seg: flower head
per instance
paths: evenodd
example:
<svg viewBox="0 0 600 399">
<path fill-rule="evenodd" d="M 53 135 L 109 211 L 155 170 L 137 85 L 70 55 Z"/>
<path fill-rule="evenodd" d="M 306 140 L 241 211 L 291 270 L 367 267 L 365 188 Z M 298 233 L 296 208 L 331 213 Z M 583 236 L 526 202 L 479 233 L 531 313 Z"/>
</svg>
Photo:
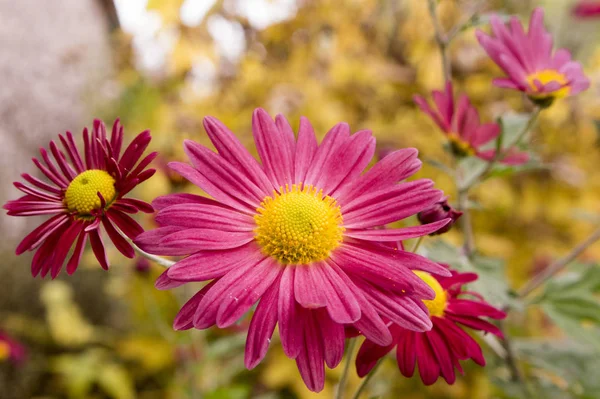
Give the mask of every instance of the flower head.
<svg viewBox="0 0 600 399">
<path fill-rule="evenodd" d="M 451 150 L 458 157 L 475 156 L 488 161 L 496 157 L 496 149 L 482 149 L 482 147 L 498 137 L 500 133 L 500 126 L 495 123 L 481 124 L 479 114 L 466 95 L 461 95 L 458 100 L 458 104 L 455 104 L 452 82 L 447 82 L 444 92 L 433 90 L 432 95 L 436 109 L 432 108 L 428 102 L 421 96 L 415 96 L 414 100 L 421 110 L 431 117 L 431 118 L 448 138 Z M 526 162 L 529 158 L 527 153 L 519 151 L 515 148 L 511 148 L 499 162 L 510 165 L 518 165 Z"/>
<path fill-rule="evenodd" d="M 573 7 L 572 11 L 573 15 L 579 18 L 600 18 L 600 1 L 596 0 L 582 0 Z"/>
<path fill-rule="evenodd" d="M 417 216 L 420 223 L 425 224 L 433 223 L 448 218 L 452 221 L 429 235 L 437 235 L 442 234 L 450 230 L 454 223 L 462 216 L 463 212 L 455 209 L 448 203 L 448 197 L 445 197 L 431 207 L 423 211 L 419 212 Z"/>
<path fill-rule="evenodd" d="M 81 155 L 70 132 L 58 136 L 67 155 L 52 140 L 49 145 L 52 158 L 45 148 L 40 148 L 42 161 L 33 157 L 33 162 L 47 178 L 47 183 L 26 173 L 21 175 L 29 185 L 19 182 L 14 183 L 15 187 L 26 194 L 20 198 L 6 203 L 3 207 L 13 216 L 51 215 L 53 216 L 26 236 L 16 249 L 17 256 L 26 251 L 37 250 L 32 262 L 32 275 L 45 277 L 49 272 L 53 279 L 59 274 L 74 243 L 74 249 L 66 265 L 67 274 L 73 274 L 77 268 L 88 238 L 96 258 L 105 270 L 109 267 L 101 232 L 100 224 L 104 226 L 109 238 L 121 253 L 130 258 L 134 258 L 134 250 L 118 230 L 133 240 L 144 229 L 128 215 L 140 211 L 153 213 L 153 207 L 142 201 L 125 197 L 134 187 L 151 177 L 155 171 L 146 168 L 157 154 L 152 152 L 138 163 L 151 139 L 149 131 L 141 132 L 122 153 L 123 129 L 118 120 L 113 125 L 111 136 L 107 137 L 106 126 L 100 121 L 95 119 L 91 135 L 86 128 L 83 132 L 84 146 L 84 156 Z"/>
<path fill-rule="evenodd" d="M 413 215 L 439 201 L 442 195 L 429 180 L 402 181 L 417 171 L 421 164 L 414 149 L 404 149 L 393 152 L 362 175 L 375 153 L 375 141 L 369 130 L 351 134 L 347 123 L 334 126 L 319 145 L 309 121 L 302 117 L 297 139 L 286 119 L 279 115 L 274 121 L 262 108 L 253 114 L 253 134 L 262 164 L 257 162 L 228 129 L 216 119 L 207 116 L 203 124 L 218 153 L 191 141 L 185 141 L 184 148 L 192 164 L 173 162 L 169 166 L 213 197 L 209 198 L 188 194 L 172 194 L 155 200 L 159 228 L 140 235 L 135 242 L 145 251 L 156 254 L 186 256 L 166 271 L 157 282 L 157 287 L 166 289 L 194 281 L 212 281 L 184 305 L 174 322 L 174 329 L 229 327 L 258 303 L 249 327 L 245 358 L 246 367 L 253 368 L 264 358 L 277 323 L 284 352 L 295 361 L 306 384 L 312 391 L 321 391 L 324 383 L 324 363 L 333 368 L 341 361 L 344 350 L 344 325 L 352 325 L 376 343 L 387 345 L 393 340 L 382 317 L 392 320 L 410 330 L 424 331 L 432 326 L 422 299 L 434 299 L 434 292 L 409 269 L 415 268 L 433 273 L 449 274 L 446 269 L 420 256 L 393 248 L 385 243 L 428 234 L 444 226 L 450 220 L 442 220 L 429 225 L 383 230 L 378 227 Z"/>
<path fill-rule="evenodd" d="M 479 30 L 475 33 L 480 43 L 495 63 L 503 69 L 507 77 L 494 80 L 494 84 L 499 87 L 519 90 L 526 93 L 533 101 L 543 106 L 548 106 L 555 99 L 577 94 L 590 86 L 589 79 L 584 75 L 581 64 L 571 60 L 570 52 L 565 49 L 559 49 L 553 55 L 553 40 L 551 35 L 545 28 L 543 22 L 544 15 L 542 8 L 536 8 L 532 13 L 527 34 L 517 17 L 512 17 L 507 27 L 496 15 L 490 19 L 493 35 L 492 37 Z"/>
<path fill-rule="evenodd" d="M 481 349 L 477 342 L 463 330 L 462 326 L 503 337 L 502 332 L 495 326 L 482 318 L 502 319 L 506 316 L 504 312 L 486 303 L 479 294 L 462 290 L 462 286 L 478 279 L 475 273 L 460 273 L 452 271 L 452 277 L 437 277 L 425 272 L 417 271 L 415 273 L 435 291 L 436 295 L 434 299 L 424 301 L 429 311 L 433 327 L 430 331 L 420 332 L 408 330 L 392 322 L 389 328 L 394 340 L 391 344 L 383 346 L 367 339 L 360 348 L 356 361 L 357 372 L 361 377 L 367 374 L 379 360 L 395 347 L 398 366 L 403 376 L 412 377 L 417 363 L 422 381 L 427 385 L 431 385 L 441 376 L 451 385 L 455 380 L 455 368 L 462 373 L 460 361 L 470 359 L 484 367 L 485 361 Z M 474 299 L 464 299 L 469 296 Z"/>
<path fill-rule="evenodd" d="M 24 346 L 6 334 L 0 331 L 0 363 L 7 360 L 17 365 L 23 362 L 27 356 L 27 352 Z"/>
</svg>

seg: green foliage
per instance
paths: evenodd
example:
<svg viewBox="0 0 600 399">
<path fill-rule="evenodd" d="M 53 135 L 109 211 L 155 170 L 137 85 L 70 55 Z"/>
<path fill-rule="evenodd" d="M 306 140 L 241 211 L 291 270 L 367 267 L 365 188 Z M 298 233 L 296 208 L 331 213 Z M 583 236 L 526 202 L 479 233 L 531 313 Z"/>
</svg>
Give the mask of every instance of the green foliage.
<svg viewBox="0 0 600 399">
<path fill-rule="evenodd" d="M 581 343 L 590 346 L 589 350 L 594 350 L 600 354 L 600 301 L 596 295 L 600 290 L 600 268 L 596 265 L 579 264 L 571 267 L 568 272 L 549 281 L 544 287 L 544 291 L 536 301 L 541 307 L 546 315 L 569 336 Z"/>
</svg>

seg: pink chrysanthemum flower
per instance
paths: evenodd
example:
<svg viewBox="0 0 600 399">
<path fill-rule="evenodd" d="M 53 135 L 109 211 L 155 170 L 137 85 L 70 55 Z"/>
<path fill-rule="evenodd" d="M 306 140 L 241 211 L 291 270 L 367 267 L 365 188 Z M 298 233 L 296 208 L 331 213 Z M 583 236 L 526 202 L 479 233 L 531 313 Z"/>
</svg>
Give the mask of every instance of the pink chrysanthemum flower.
<svg viewBox="0 0 600 399">
<path fill-rule="evenodd" d="M 390 345 L 382 346 L 368 339 L 362 345 L 356 359 L 357 374 L 364 377 L 376 364 L 384 356 L 396 346 L 397 363 L 402 374 L 407 377 L 412 377 L 417 363 L 422 381 L 427 385 L 431 385 L 441 376 L 451 385 L 455 380 L 455 368 L 463 373 L 459 360 L 472 359 L 476 363 L 484 367 L 485 361 L 479 344 L 458 325 L 503 337 L 502 332 L 495 326 L 482 318 L 504 319 L 507 314 L 490 305 L 477 293 L 462 290 L 462 286 L 478 279 L 475 273 L 460 273 L 452 271 L 452 277 L 434 277 L 429 273 L 417 271 L 415 273 L 427 283 L 436 293 L 435 299 L 425 301 L 434 327 L 429 331 L 421 332 L 411 331 L 393 323 L 389 327 L 394 340 Z M 475 299 L 463 299 L 466 295 Z"/>
<path fill-rule="evenodd" d="M 151 139 L 149 131 L 141 132 L 122 153 L 123 129 L 118 120 L 113 125 L 111 137 L 107 139 L 106 126 L 100 121 L 95 119 L 91 135 L 86 128 L 83 132 L 84 146 L 84 157 L 81 156 L 71 133 L 67 131 L 65 136 L 58 135 L 71 163 L 53 140 L 49 145 L 54 161 L 44 147 L 39 149 L 43 162 L 33 157 L 33 162 L 50 181 L 45 182 L 26 173 L 21 175 L 31 186 L 15 181 L 14 186 L 27 195 L 7 203 L 3 206 L 12 216 L 54 215 L 23 239 L 16 249 L 17 256 L 26 251 L 37 250 L 32 261 L 32 273 L 34 277 L 40 274 L 44 278 L 49 272 L 53 279 L 59 274 L 71 248 L 75 242 L 72 254 L 66 265 L 67 274 L 73 274 L 77 268 L 88 237 L 96 257 L 103 269 L 108 269 L 109 265 L 100 229 L 102 223 L 109 238 L 120 252 L 131 259 L 135 256 L 133 248 L 117 229 L 133 240 L 144 229 L 128 215 L 140 211 L 150 213 L 154 209 L 148 204 L 140 200 L 125 197 L 133 188 L 153 175 L 155 170 L 146 168 L 157 154 L 152 152 L 138 163 Z"/>
<path fill-rule="evenodd" d="M 24 361 L 27 355 L 27 352 L 24 346 L 3 332 L 0 331 L 0 362 L 7 360 L 11 362 L 15 365 L 18 365 Z"/>
<path fill-rule="evenodd" d="M 600 17 L 600 1 L 588 0 L 582 0 L 575 5 L 572 10 L 573 15 L 579 18 L 596 18 Z"/>
<path fill-rule="evenodd" d="M 536 8 L 531 16 L 528 32 L 526 34 L 520 21 L 515 17 L 511 18 L 508 27 L 496 16 L 491 17 L 492 37 L 477 29 L 476 35 L 480 43 L 494 62 L 506 72 L 507 78 L 494 79 L 494 84 L 499 87 L 523 91 L 534 101 L 541 105 L 548 105 L 555 99 L 577 94 L 589 87 L 590 83 L 579 63 L 571 60 L 571 55 L 567 49 L 559 49 L 553 54 L 553 40 L 551 35 L 545 28 L 543 22 L 543 12 L 542 8 Z"/>
<path fill-rule="evenodd" d="M 428 234 L 441 228 L 448 220 L 422 226 L 383 230 L 379 227 L 415 214 L 438 201 L 442 195 L 430 180 L 402 181 L 417 171 L 421 164 L 414 149 L 402 149 L 390 154 L 361 176 L 375 152 L 375 140 L 367 130 L 350 135 L 349 125 L 341 123 L 331 129 L 319 146 L 309 121 L 302 117 L 297 139 L 285 118 L 278 116 L 274 122 L 264 110 L 258 109 L 253 114 L 253 134 L 262 164 L 258 163 L 227 128 L 216 119 L 207 116 L 204 126 L 218 153 L 191 141 L 186 141 L 184 147 L 192 165 L 174 162 L 169 166 L 215 199 L 188 194 L 173 194 L 155 200 L 159 228 L 140 235 L 135 241 L 143 250 L 160 255 L 188 255 L 167 270 L 157 281 L 157 287 L 167 289 L 192 281 L 212 281 L 185 304 L 174 321 L 174 329 L 230 327 L 259 301 L 251 321 L 246 344 L 245 365 L 252 369 L 264 358 L 277 323 L 286 356 L 295 359 L 308 389 L 321 391 L 324 384 L 324 363 L 333 368 L 340 362 L 344 351 L 344 325 L 351 324 L 375 342 L 386 346 L 392 339 L 382 316 L 412 330 L 423 331 L 432 327 L 422 298 L 434 298 L 434 292 L 409 270 L 413 268 L 434 273 L 448 274 L 446 269 L 418 255 L 379 244 Z"/>
<path fill-rule="evenodd" d="M 435 111 L 422 96 L 415 96 L 414 100 L 421 110 L 431 117 L 431 118 L 448 138 L 452 152 L 458 157 L 473 156 L 489 161 L 496 157 L 496 149 L 485 149 L 480 148 L 496 139 L 500 133 L 500 126 L 495 123 L 481 124 L 479 114 L 466 95 L 461 95 L 458 100 L 458 105 L 455 105 L 452 82 L 447 82 L 444 93 L 437 90 L 431 92 L 436 109 Z M 517 165 L 527 162 L 529 158 L 527 153 L 519 151 L 515 148 L 511 148 L 499 162 L 510 165 Z"/>
</svg>

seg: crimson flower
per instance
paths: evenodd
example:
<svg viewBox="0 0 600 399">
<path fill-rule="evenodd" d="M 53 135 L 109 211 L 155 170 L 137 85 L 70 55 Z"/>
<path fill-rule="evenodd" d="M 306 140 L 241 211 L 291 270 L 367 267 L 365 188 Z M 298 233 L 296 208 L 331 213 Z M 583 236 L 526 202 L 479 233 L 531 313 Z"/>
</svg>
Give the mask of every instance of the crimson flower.
<svg viewBox="0 0 600 399">
<path fill-rule="evenodd" d="M 52 140 L 49 145 L 50 153 L 44 148 L 40 148 L 41 161 L 33 157 L 33 162 L 49 181 L 43 181 L 26 173 L 21 175 L 29 185 L 19 182 L 14 183 L 15 187 L 26 194 L 16 200 L 8 201 L 4 206 L 10 216 L 53 215 L 24 238 L 16 249 L 17 256 L 26 251 L 36 251 L 32 261 L 32 273 L 34 277 L 39 274 L 44 278 L 49 272 L 53 279 L 59 274 L 74 243 L 74 249 L 66 265 L 66 270 L 69 275 L 76 271 L 88 238 L 95 255 L 102 268 L 108 269 L 109 265 L 101 233 L 101 224 L 110 239 L 121 253 L 130 258 L 134 258 L 134 249 L 117 229 L 133 240 L 144 229 L 129 215 L 139 211 L 151 213 L 154 209 L 144 201 L 125 197 L 133 188 L 153 175 L 155 170 L 146 168 L 157 154 L 153 152 L 139 161 L 151 139 L 149 130 L 140 133 L 122 153 L 123 128 L 117 119 L 113 126 L 111 136 L 107 137 L 106 127 L 102 121 L 95 119 L 91 135 L 86 127 L 83 131 L 84 156 L 81 155 L 70 132 L 58 136 L 67 155 Z"/>
</svg>

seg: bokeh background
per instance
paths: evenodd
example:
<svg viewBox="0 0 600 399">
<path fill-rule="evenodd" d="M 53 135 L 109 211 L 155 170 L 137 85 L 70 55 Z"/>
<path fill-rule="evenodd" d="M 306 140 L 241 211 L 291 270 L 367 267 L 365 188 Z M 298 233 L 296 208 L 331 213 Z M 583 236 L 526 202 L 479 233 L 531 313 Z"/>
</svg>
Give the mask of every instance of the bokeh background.
<svg viewBox="0 0 600 399">
<path fill-rule="evenodd" d="M 160 172 L 135 192 L 146 201 L 170 192 L 195 190 L 165 168 L 169 160 L 183 160 L 182 141 L 186 137 L 210 146 L 201 121 L 208 114 L 223 120 L 251 149 L 251 114 L 255 106 L 286 115 L 296 130 L 300 115 L 310 118 L 320 138 L 335 123 L 346 120 L 354 130 L 373 129 L 381 153 L 398 147 L 418 147 L 425 165 L 419 176 L 431 178 L 454 199 L 453 181 L 428 161 L 449 162 L 441 135 L 412 102 L 413 94 L 427 94 L 444 83 L 425 0 L 62 0 L 59 5 L 41 0 L 0 0 L 0 203 L 19 196 L 11 184 L 23 172 L 34 173 L 30 158 L 48 141 L 67 129 L 77 134 L 97 116 L 109 123 L 119 116 L 129 137 L 147 128 L 153 132 L 151 147 L 162 155 L 153 164 Z M 195 292 L 191 286 L 159 293 L 152 285 L 161 268 L 141 260 L 128 261 L 111 249 L 112 269 L 104 273 L 89 255 L 75 275 L 46 282 L 29 276 L 30 255 L 14 256 L 14 247 L 40 220 L 0 216 L 0 329 L 22 343 L 28 354 L 20 364 L 0 360 L 0 398 L 297 398 L 330 397 L 341 370 L 329 371 L 326 389 L 319 395 L 306 391 L 293 362 L 284 356 L 275 338 L 266 360 L 252 372 L 243 369 L 243 349 L 247 320 L 229 330 L 173 332 L 170 324 L 180 305 Z M 556 103 L 544 114 L 532 138 L 532 149 L 538 153 L 545 167 L 486 182 L 475 191 L 474 225 L 478 247 L 483 254 L 507 260 L 506 268 L 495 272 L 507 276 L 515 288 L 586 236 L 600 220 L 600 130 L 600 18 L 580 19 L 570 13 L 575 1 L 492 0 L 488 1 L 441 0 L 438 11 L 445 30 L 465 21 L 478 6 L 484 15 L 493 12 L 527 17 L 534 6 L 543 6 L 557 46 L 569 48 L 592 80 L 592 88 L 580 96 Z M 469 94 L 487 121 L 509 111 L 529 111 L 521 95 L 494 88 L 490 80 L 500 73 L 476 42 L 473 27 L 459 33 L 449 49 L 457 88 Z M 495 368 L 494 354 L 485 349 L 492 365 L 487 371 L 466 363 L 467 375 L 450 388 L 442 381 L 427 389 L 416 379 L 404 380 L 390 360 L 371 386 L 370 394 L 393 398 L 481 398 L 504 397 L 491 381 L 503 375 L 502 367 Z M 512 318 L 512 333 L 522 337 L 560 337 L 563 332 L 534 309 Z M 584 261 L 600 260 L 600 245 L 585 252 Z M 455 230 L 443 238 L 459 245 L 461 234 Z M 547 378 L 560 385 L 565 379 L 558 373 Z M 352 376 L 350 386 L 356 386 L 359 378 Z M 151 228 L 150 216 L 142 223 Z"/>
</svg>

